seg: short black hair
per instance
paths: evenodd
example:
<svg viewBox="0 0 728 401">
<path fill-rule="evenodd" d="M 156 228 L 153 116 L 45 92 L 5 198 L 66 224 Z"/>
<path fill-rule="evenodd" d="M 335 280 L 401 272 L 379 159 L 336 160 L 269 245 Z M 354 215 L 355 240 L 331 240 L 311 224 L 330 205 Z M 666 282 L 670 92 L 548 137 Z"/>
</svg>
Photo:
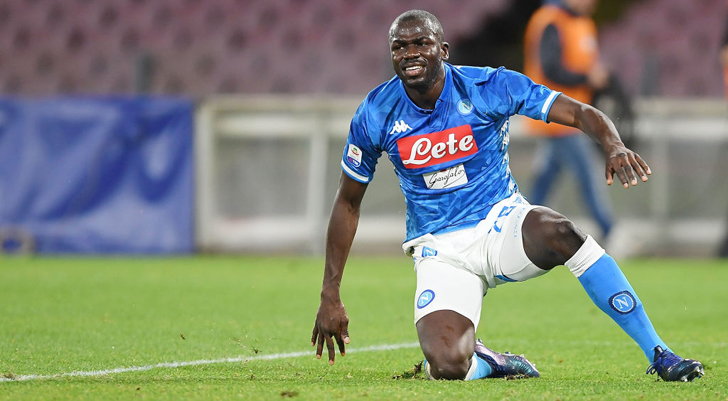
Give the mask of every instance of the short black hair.
<svg viewBox="0 0 728 401">
<path fill-rule="evenodd" d="M 407 11 L 399 15 L 393 22 L 390 27 L 388 34 L 388 38 L 390 42 L 392 41 L 395 29 L 401 22 L 416 21 L 424 21 L 435 34 L 440 42 L 444 42 L 444 32 L 441 24 L 435 15 L 427 11 L 415 9 Z"/>
</svg>

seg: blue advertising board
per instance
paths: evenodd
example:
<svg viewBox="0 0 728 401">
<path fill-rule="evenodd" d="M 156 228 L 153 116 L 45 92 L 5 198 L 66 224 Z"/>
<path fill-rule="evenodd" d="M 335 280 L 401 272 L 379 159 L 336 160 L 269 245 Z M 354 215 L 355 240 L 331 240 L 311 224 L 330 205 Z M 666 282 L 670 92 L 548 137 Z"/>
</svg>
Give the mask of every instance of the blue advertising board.
<svg viewBox="0 0 728 401">
<path fill-rule="evenodd" d="M 74 96 L 46 98 L 0 98 L 0 241 L 5 251 L 34 251 L 40 253 L 142 254 L 188 253 L 193 251 L 193 103 L 185 98 L 134 96 Z"/>
</svg>

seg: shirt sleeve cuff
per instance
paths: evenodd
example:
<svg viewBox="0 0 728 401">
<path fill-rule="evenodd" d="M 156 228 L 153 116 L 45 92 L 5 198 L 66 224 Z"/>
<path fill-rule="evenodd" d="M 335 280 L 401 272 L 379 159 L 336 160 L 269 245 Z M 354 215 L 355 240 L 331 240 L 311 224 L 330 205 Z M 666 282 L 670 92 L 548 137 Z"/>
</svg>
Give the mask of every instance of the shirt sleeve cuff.
<svg viewBox="0 0 728 401">
<path fill-rule="evenodd" d="M 550 111 L 550 109 L 557 96 L 561 94 L 561 92 L 554 91 L 553 90 L 549 96 L 548 96 L 541 109 L 541 119 L 546 122 L 548 123 L 549 122 L 547 118 Z"/>
<path fill-rule="evenodd" d="M 370 179 L 370 177 L 364 176 L 356 172 L 346 165 L 346 164 L 342 159 L 341 164 L 342 168 L 345 173 L 351 178 L 359 182 L 364 183 L 369 183 Z"/>
</svg>

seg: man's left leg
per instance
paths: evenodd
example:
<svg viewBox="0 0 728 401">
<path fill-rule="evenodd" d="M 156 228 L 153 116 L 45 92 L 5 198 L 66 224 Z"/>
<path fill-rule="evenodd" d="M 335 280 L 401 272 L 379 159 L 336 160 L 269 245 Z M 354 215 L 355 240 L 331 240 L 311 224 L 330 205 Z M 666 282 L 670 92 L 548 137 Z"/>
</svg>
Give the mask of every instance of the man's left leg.
<svg viewBox="0 0 728 401">
<path fill-rule="evenodd" d="M 565 264 L 579 280 L 589 296 L 598 307 L 615 321 L 642 349 L 651 365 L 646 372 L 652 374 L 657 373 L 664 381 L 691 381 L 704 375 L 702 364 L 698 361 L 682 358 L 673 353 L 665 343 L 657 334 L 643 307 L 642 303 L 617 264 L 592 238 L 588 237 L 583 246 Z"/>
<path fill-rule="evenodd" d="M 701 362 L 681 358 L 674 354 L 657 334 L 634 290 L 614 260 L 590 237 L 581 232 L 568 219 L 548 208 L 536 208 L 528 214 L 523 225 L 524 248 L 529 259 L 540 268 L 549 269 L 562 264 L 566 265 L 579 280 L 587 293 L 596 305 L 616 322 L 641 348 L 651 363 L 648 373 L 657 373 L 666 381 L 687 381 L 703 375 L 703 368 Z"/>
<path fill-rule="evenodd" d="M 666 344 L 657 334 L 644 309 L 643 304 L 615 261 L 589 236 L 584 243 L 574 255 L 564 263 L 578 279 L 596 306 L 610 317 L 638 344 L 651 363 L 654 357 L 654 348 L 658 346 L 669 350 Z"/>
</svg>

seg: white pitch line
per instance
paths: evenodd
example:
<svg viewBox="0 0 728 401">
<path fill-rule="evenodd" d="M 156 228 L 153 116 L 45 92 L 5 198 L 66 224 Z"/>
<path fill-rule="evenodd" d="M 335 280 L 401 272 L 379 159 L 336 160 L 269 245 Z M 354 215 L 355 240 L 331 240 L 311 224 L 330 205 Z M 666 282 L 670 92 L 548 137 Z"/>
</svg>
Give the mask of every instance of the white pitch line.
<svg viewBox="0 0 728 401">
<path fill-rule="evenodd" d="M 313 351 L 307 351 L 261 355 L 249 357 L 234 357 L 217 359 L 174 362 L 166 362 L 152 365 L 125 367 L 106 370 L 88 371 L 78 371 L 48 375 L 18 375 L 10 377 L 0 377 L 0 383 L 7 382 L 39 380 L 69 377 L 89 377 L 131 372 L 146 371 L 159 368 L 175 368 L 187 366 L 193 366 L 226 363 L 236 363 L 248 361 L 285 359 L 313 355 Z M 420 347 L 418 342 L 389 344 L 347 349 L 346 353 L 366 352 L 412 348 Z M 607 346 L 627 346 L 633 344 L 628 340 L 613 342 L 583 340 L 579 341 L 551 340 L 543 340 L 549 343 L 567 343 L 572 344 L 577 343 L 581 344 Z M 684 342 L 679 345 L 705 345 L 723 348 L 728 346 L 726 342 L 711 343 L 699 342 Z M 509 338 L 509 342 L 520 341 Z"/>
<path fill-rule="evenodd" d="M 158 363 L 153 365 L 124 367 L 105 370 L 89 371 L 78 371 L 48 375 L 20 375 L 9 377 L 0 377 L 0 383 L 5 382 L 13 382 L 52 379 L 68 377 L 86 377 L 103 376 L 113 374 L 132 372 L 146 371 L 159 368 L 174 368 L 225 363 L 235 363 L 259 360 L 271 360 L 293 358 L 304 356 L 314 356 L 314 351 L 303 351 L 297 352 L 283 353 L 245 357 L 241 356 L 237 357 L 203 360 Z M 391 350 L 420 347 L 418 342 L 411 343 L 389 344 L 372 346 L 361 348 L 346 349 L 346 353 L 365 352 Z"/>
</svg>

